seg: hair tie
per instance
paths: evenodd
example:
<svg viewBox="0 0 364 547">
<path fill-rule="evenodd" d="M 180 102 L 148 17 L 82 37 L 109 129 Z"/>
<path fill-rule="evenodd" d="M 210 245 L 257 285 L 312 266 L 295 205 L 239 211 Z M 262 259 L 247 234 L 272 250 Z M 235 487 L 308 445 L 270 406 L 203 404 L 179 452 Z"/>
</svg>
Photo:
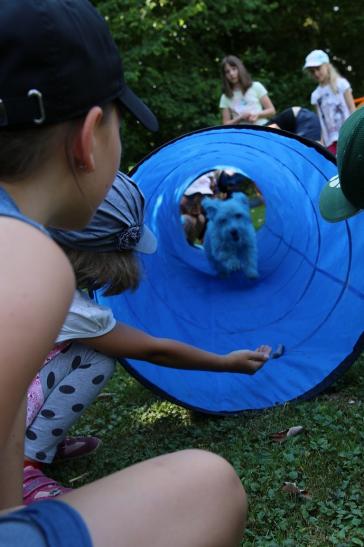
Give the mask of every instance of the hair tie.
<svg viewBox="0 0 364 547">
<path fill-rule="evenodd" d="M 141 237 L 142 233 L 140 226 L 133 226 L 123 231 L 117 235 L 118 245 L 118 249 L 130 249 L 134 248 L 139 241 Z"/>
</svg>

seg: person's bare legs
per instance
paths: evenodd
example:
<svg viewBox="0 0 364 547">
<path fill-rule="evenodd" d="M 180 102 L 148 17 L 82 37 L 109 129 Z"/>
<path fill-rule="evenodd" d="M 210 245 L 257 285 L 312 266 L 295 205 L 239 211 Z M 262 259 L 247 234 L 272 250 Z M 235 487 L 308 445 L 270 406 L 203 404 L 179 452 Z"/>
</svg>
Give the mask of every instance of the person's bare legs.
<svg viewBox="0 0 364 547">
<path fill-rule="evenodd" d="M 247 509 L 247 501 L 245 492 L 235 472 L 228 462 L 216 455 L 198 450 L 187 450 L 162 456 L 135 465 L 63 496 L 61 500 L 73 506 L 83 517 L 89 528 L 95 547 L 206 547 L 237 547 L 240 543 L 245 526 Z"/>
</svg>

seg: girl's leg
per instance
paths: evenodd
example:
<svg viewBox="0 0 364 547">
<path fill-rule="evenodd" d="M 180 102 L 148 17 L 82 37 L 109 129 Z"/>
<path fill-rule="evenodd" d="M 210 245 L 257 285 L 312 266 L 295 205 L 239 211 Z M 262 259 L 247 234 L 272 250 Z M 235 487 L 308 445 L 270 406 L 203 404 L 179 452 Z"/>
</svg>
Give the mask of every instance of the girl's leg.
<svg viewBox="0 0 364 547">
<path fill-rule="evenodd" d="M 93 350 L 79 343 L 74 343 L 59 354 L 42 369 L 40 375 L 45 401 L 37 416 L 27 429 L 25 440 L 25 454 L 27 458 L 47 463 L 52 463 L 58 446 L 64 439 L 68 431 L 88 406 L 93 402 L 113 373 L 115 368 L 115 360 Z"/>
<path fill-rule="evenodd" d="M 239 479 L 230 465 L 220 457 L 210 453 L 197 450 L 187 450 L 176 453 L 165 455 L 140 463 L 65 495 L 61 499 L 75 508 L 84 519 L 89 529 L 95 547 L 171 547 L 237 547 L 240 543 L 246 520 L 247 500 Z"/>
<path fill-rule="evenodd" d="M 0 507 L 5 507 L 8 502 L 4 500 L 10 494 L 13 499 L 12 504 L 22 504 L 21 487 L 22 460 L 25 425 L 23 406 L 27 388 L 50 350 L 67 314 L 74 291 L 74 278 L 70 264 L 59 248 L 39 231 L 23 223 L 1 218 L 0 243 L 3 258 L 1 269 L 0 298 L 1 303 L 0 312 L 0 384 L 1 388 L 0 403 Z"/>
</svg>

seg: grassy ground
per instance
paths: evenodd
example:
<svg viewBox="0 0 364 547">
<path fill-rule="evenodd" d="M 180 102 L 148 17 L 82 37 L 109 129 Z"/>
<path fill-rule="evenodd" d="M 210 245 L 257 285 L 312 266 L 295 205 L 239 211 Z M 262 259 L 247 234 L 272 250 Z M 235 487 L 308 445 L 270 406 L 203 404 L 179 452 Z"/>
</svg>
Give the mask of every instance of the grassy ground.
<svg viewBox="0 0 364 547">
<path fill-rule="evenodd" d="M 250 508 L 248 526 L 243 546 L 250 546 L 364 546 L 364 463 L 364 434 L 363 421 L 364 399 L 364 359 L 362 358 L 351 369 L 329 392 L 312 401 L 278 407 L 267 411 L 226 417 L 206 416 L 189 411 L 162 400 L 144 388 L 120 368 L 106 389 L 111 395 L 97 401 L 77 425 L 74 434 L 94 434 L 103 438 L 103 445 L 95 456 L 52 467 L 52 475 L 68 485 L 77 486 L 144 459 L 167 452 L 189 447 L 209 449 L 226 457 L 234 466 L 249 494 Z M 295 425 L 304 425 L 306 433 L 292 438 L 281 444 L 274 444 L 268 435 Z M 284 481 L 296 482 L 300 489 L 306 489 L 311 496 L 310 500 L 297 498 L 282 491 Z"/>
<path fill-rule="evenodd" d="M 265 220 L 265 205 L 262 205 L 251 209 L 251 211 L 252 221 L 255 228 L 257 230 L 264 224 Z"/>
</svg>

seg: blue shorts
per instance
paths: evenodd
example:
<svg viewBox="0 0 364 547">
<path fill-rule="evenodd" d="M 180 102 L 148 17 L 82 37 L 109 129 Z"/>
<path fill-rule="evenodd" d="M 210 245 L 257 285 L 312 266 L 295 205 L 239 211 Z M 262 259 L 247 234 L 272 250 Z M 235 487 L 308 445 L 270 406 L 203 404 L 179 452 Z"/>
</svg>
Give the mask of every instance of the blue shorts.
<svg viewBox="0 0 364 547">
<path fill-rule="evenodd" d="M 62 501 L 50 500 L 44 500 L 30 505 L 25 508 L 0 517 L 0 547 L 51 547 L 68 547 L 72 546 L 83 547 L 92 547 L 92 542 L 87 528 L 83 520 L 76 510 Z"/>
</svg>

